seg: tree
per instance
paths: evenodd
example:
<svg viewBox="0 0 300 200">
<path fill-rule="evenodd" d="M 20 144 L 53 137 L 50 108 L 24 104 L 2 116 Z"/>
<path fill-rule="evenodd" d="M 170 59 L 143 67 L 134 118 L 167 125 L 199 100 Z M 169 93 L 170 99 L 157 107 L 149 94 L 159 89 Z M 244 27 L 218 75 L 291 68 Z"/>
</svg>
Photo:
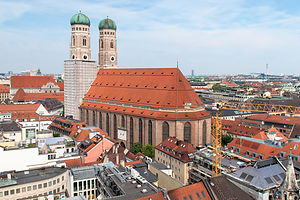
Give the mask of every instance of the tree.
<svg viewBox="0 0 300 200">
<path fill-rule="evenodd" d="M 225 88 L 224 87 L 219 84 L 221 83 L 217 83 L 212 86 L 213 91 L 223 91 Z"/>
<path fill-rule="evenodd" d="M 153 158 L 154 158 L 155 154 L 154 146 L 149 144 L 147 144 L 147 145 L 142 147 L 142 153 L 146 156 Z"/>
<path fill-rule="evenodd" d="M 138 152 L 142 152 L 142 148 L 143 148 L 142 144 L 138 142 L 136 142 L 136 144 L 135 142 L 131 148 L 131 152 L 134 154 L 137 154 Z"/>
<path fill-rule="evenodd" d="M 234 139 L 231 135 L 227 134 L 226 135 L 222 135 L 221 141 L 221 145 L 224 147 L 225 146 L 229 143 Z"/>
</svg>

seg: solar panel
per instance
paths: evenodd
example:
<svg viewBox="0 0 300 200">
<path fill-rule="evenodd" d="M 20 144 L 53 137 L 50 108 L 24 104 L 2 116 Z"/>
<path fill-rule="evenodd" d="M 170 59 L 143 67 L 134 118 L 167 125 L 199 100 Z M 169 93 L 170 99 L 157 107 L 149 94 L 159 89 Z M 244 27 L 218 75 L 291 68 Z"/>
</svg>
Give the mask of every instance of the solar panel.
<svg viewBox="0 0 300 200">
<path fill-rule="evenodd" d="M 197 191 L 196 195 L 197 194 L 199 200 L 201 199 L 201 197 L 199 193 Z"/>
<path fill-rule="evenodd" d="M 281 180 L 278 175 L 276 175 L 272 177 L 277 181 L 280 181 Z"/>
<path fill-rule="evenodd" d="M 201 191 L 201 195 L 202 194 L 205 199 L 206 197 L 206 196 L 204 192 L 205 191 Z"/>
<path fill-rule="evenodd" d="M 267 178 L 264 178 L 268 184 L 269 184 L 273 183 L 272 179 L 269 177 L 265 177 Z"/>
<path fill-rule="evenodd" d="M 239 178 L 244 179 L 246 178 L 247 174 L 243 172 L 240 176 Z"/>
<path fill-rule="evenodd" d="M 248 175 L 246 179 L 246 181 L 251 182 L 253 180 L 254 176 L 250 175 Z"/>
<path fill-rule="evenodd" d="M 189 196 L 190 200 L 194 200 L 192 196 L 190 194 Z"/>
<path fill-rule="evenodd" d="M 283 173 L 281 173 L 279 174 L 282 179 L 286 178 L 285 177 L 285 174 Z"/>
</svg>

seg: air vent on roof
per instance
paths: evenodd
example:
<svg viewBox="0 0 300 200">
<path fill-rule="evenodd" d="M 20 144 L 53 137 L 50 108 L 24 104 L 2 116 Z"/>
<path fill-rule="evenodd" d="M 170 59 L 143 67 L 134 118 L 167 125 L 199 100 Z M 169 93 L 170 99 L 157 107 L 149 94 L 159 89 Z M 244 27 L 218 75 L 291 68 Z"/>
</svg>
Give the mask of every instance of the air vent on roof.
<svg viewBox="0 0 300 200">
<path fill-rule="evenodd" d="M 146 193 L 147 191 L 147 189 L 145 188 L 144 189 L 143 188 L 141 192 L 143 193 Z"/>
<path fill-rule="evenodd" d="M 140 188 L 141 188 L 141 185 L 139 184 L 135 187 Z"/>
</svg>

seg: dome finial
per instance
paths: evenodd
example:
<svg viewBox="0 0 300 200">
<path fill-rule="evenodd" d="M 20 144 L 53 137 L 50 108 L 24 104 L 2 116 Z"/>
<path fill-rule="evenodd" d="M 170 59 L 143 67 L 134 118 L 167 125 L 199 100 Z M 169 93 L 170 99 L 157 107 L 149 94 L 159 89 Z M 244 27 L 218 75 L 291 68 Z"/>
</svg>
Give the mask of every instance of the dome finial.
<svg viewBox="0 0 300 200">
<path fill-rule="evenodd" d="M 107 20 L 109 18 L 108 14 L 107 16 Z"/>
<path fill-rule="evenodd" d="M 80 9 L 79 11 L 81 14 L 82 10 L 82 9 Z"/>
</svg>

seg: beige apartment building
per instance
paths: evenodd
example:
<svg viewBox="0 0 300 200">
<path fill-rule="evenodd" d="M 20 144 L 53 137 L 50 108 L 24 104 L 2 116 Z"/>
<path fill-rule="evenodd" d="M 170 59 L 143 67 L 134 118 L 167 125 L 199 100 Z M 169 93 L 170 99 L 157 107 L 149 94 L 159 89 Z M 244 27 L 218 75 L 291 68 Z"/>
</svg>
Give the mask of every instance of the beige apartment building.
<svg viewBox="0 0 300 200">
<path fill-rule="evenodd" d="M 191 160 L 190 155 L 196 151 L 196 148 L 194 147 L 190 144 L 184 141 L 180 140 L 175 137 L 170 137 L 165 140 L 155 147 L 155 159 L 159 162 L 167 166 L 167 167 L 172 169 L 172 177 L 178 180 L 185 185 L 187 185 L 189 176 L 188 172 L 191 167 L 192 163 L 192 158 Z"/>
<path fill-rule="evenodd" d="M 31 170 L 15 172 L 1 174 L 0 189 L 0 199 L 3 200 L 31 199 L 36 199 L 42 196 L 46 197 L 50 195 L 61 198 L 66 196 L 65 195 L 67 185 L 68 175 L 68 171 L 66 168 L 50 167 L 46 167 L 48 168 L 43 168 Z"/>
</svg>

